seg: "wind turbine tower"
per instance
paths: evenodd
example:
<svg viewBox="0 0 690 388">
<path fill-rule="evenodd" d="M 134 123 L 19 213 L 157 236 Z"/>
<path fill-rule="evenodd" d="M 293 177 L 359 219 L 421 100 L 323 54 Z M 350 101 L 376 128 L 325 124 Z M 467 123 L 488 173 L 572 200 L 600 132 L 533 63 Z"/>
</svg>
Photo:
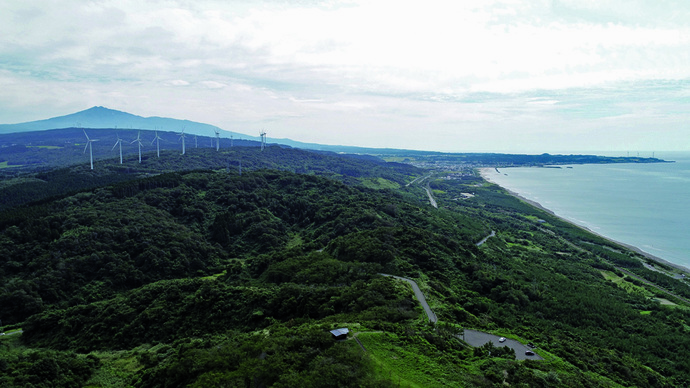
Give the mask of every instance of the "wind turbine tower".
<svg viewBox="0 0 690 388">
<path fill-rule="evenodd" d="M 119 145 L 120 163 L 121 164 L 123 164 L 122 149 L 122 140 L 117 134 L 117 140 L 115 144 L 112 148 L 111 151 L 115 149 L 115 147 Z"/>
<path fill-rule="evenodd" d="M 93 161 L 92 146 L 92 142 L 100 140 L 98 139 L 90 139 L 86 133 L 84 129 L 83 131 L 87 139 L 87 143 L 85 146 L 83 153 L 85 153 L 86 149 L 88 148 L 90 152 L 90 164 L 92 171 L 93 169 Z"/>
<path fill-rule="evenodd" d="M 261 150 L 262 152 L 265 148 L 266 144 L 266 134 L 265 130 L 263 130 L 260 132 L 261 140 Z"/>
<path fill-rule="evenodd" d="M 137 144 L 138 142 L 139 158 L 139 163 L 141 163 L 141 149 L 143 145 L 140 138 L 140 132 L 139 130 L 137 138 L 133 141 L 130 143 L 132 144 L 136 142 Z"/>
<path fill-rule="evenodd" d="M 155 136 L 151 143 L 152 145 L 155 140 L 157 147 L 157 155 L 158 159 L 160 157 L 159 140 L 161 140 L 161 139 L 158 135 L 156 130 L 155 132 Z"/>
<path fill-rule="evenodd" d="M 198 148 L 198 143 L 197 136 L 195 133 L 194 137 L 195 143 L 195 148 Z"/>
<path fill-rule="evenodd" d="M 219 142 L 220 140 L 219 135 L 219 131 L 216 129 L 214 129 L 214 130 L 216 137 L 216 151 L 219 151 Z"/>
<path fill-rule="evenodd" d="M 233 147 L 234 144 L 233 139 L 233 135 L 230 135 L 231 145 L 229 146 Z"/>
<path fill-rule="evenodd" d="M 184 130 L 185 128 L 183 127 L 182 131 L 179 133 L 180 139 L 182 142 L 182 155 L 186 154 L 185 153 L 185 135 Z"/>
</svg>

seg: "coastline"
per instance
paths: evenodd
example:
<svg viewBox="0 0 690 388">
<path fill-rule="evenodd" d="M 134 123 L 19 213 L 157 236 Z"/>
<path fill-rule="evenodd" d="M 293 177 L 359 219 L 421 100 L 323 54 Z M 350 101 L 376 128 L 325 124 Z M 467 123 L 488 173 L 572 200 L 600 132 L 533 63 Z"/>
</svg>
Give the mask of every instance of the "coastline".
<svg viewBox="0 0 690 388">
<path fill-rule="evenodd" d="M 501 186 L 501 187 L 511 195 L 525 202 L 558 218 L 563 221 L 596 235 L 610 242 L 615 243 L 658 263 L 668 266 L 690 275 L 690 269 L 681 265 L 673 263 L 669 261 L 644 251 L 636 246 L 618 241 L 599 233 L 595 232 L 588 228 L 561 216 L 537 202 L 529 199 L 513 191 Z M 492 167 L 478 168 L 481 177 L 486 181 L 500 186 L 499 184 L 490 179 L 488 172 L 495 169 Z"/>
</svg>

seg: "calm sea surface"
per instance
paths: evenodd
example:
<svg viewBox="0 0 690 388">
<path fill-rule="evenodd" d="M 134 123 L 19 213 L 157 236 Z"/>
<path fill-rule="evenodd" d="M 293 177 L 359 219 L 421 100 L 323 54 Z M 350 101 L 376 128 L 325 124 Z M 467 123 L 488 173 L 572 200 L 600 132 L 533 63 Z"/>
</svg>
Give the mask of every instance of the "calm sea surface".
<svg viewBox="0 0 690 388">
<path fill-rule="evenodd" d="M 593 165 L 573 165 L 568 168 L 505 168 L 498 173 L 494 170 L 487 170 L 486 177 L 492 181 L 527 198 L 538 202 L 558 215 L 612 239 L 635 246 L 644 251 L 690 269 L 690 153 L 658 153 L 654 156 L 666 160 L 674 160 L 674 163 Z"/>
</svg>

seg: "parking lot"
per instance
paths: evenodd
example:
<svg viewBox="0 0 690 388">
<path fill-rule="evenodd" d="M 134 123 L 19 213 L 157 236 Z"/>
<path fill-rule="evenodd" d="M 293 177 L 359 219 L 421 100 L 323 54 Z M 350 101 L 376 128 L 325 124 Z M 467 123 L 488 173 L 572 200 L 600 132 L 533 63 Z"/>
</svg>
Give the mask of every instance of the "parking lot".
<svg viewBox="0 0 690 388">
<path fill-rule="evenodd" d="M 463 335 L 458 336 L 470 345 L 474 347 L 479 347 L 489 342 L 493 343 L 494 346 L 499 347 L 507 346 L 515 350 L 516 359 L 521 360 L 543 360 L 543 358 L 537 354 L 530 356 L 526 355 L 525 352 L 532 349 L 518 341 L 509 338 L 503 343 L 499 342 L 499 336 L 475 330 L 465 329 Z"/>
</svg>

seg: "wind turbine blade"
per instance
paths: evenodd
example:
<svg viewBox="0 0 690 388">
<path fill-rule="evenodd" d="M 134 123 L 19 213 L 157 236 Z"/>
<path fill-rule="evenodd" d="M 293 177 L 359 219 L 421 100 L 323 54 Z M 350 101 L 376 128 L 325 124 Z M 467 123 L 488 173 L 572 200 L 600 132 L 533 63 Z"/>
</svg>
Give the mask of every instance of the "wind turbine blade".
<svg viewBox="0 0 690 388">
<path fill-rule="evenodd" d="M 87 140 L 91 140 L 90 139 L 86 133 L 84 129 L 83 128 L 83 133 L 84 133 L 87 139 Z"/>
<path fill-rule="evenodd" d="M 83 152 L 84 154 L 87 149 L 90 143 L 90 139 L 89 141 L 88 139 Z"/>
<path fill-rule="evenodd" d="M 118 142 L 117 140 L 115 144 L 112 148 L 111 151 L 115 149 L 115 148 L 118 144 L 120 141 L 118 138 Z"/>
</svg>

